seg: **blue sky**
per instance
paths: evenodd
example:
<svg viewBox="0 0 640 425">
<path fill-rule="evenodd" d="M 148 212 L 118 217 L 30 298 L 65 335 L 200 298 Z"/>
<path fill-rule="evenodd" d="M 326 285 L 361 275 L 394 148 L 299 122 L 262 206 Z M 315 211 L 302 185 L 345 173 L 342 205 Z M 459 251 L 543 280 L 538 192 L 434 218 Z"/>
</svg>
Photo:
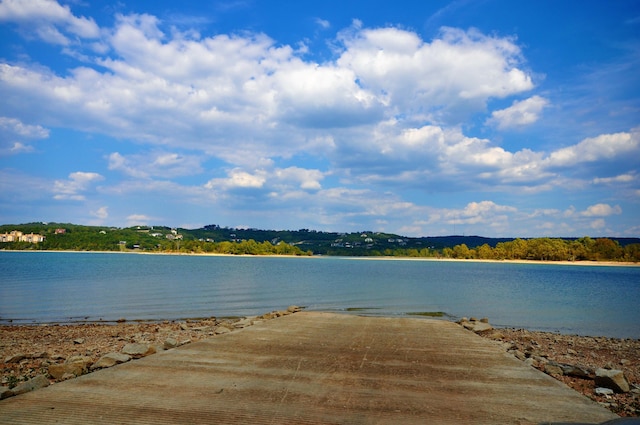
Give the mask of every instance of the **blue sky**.
<svg viewBox="0 0 640 425">
<path fill-rule="evenodd" d="M 117 226 L 145 224 L 194 228 L 210 224 L 280 230 L 305 228 L 329 231 L 383 231 L 409 236 L 472 234 L 494 237 L 585 236 L 640 236 L 640 1 L 595 1 L 343 1 L 303 2 L 246 0 L 226 1 L 162 1 L 0 0 L 0 223 L 51 221 Z"/>
</svg>

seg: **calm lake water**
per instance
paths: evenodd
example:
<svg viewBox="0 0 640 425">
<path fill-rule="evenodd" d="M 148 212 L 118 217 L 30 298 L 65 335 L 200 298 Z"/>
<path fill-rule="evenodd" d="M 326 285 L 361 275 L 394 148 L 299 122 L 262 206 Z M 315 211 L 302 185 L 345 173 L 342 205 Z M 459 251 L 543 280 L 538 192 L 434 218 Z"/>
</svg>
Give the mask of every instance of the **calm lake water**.
<svg viewBox="0 0 640 425">
<path fill-rule="evenodd" d="M 39 323 L 46 322 L 138 320 L 169 320 L 190 318 L 258 315 L 294 304 L 304 306 L 309 310 L 335 311 L 374 315 L 403 316 L 413 312 L 444 312 L 452 319 L 464 316 L 488 317 L 493 325 L 597 336 L 640 338 L 640 267 L 617 267 L 469 262 L 378 260 L 327 257 L 317 258 L 250 257 L 44 252 L 0 252 L 0 323 Z"/>
</svg>

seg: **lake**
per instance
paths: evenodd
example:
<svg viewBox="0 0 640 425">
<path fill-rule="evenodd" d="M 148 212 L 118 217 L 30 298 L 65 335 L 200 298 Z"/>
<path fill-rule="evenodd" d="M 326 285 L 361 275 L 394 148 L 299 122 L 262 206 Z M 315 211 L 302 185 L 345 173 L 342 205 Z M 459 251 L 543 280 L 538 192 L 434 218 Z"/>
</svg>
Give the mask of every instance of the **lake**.
<svg viewBox="0 0 640 425">
<path fill-rule="evenodd" d="M 388 260 L 336 257 L 253 257 L 50 252 L 0 252 L 0 323 L 22 324 L 83 321 L 148 320 L 154 321 L 192 318 L 258 315 L 292 305 L 304 306 L 309 310 L 332 311 L 356 314 L 403 316 L 417 312 L 444 312 L 449 320 L 465 316 L 488 317 L 494 326 L 523 328 L 573 334 L 627 338 L 640 338 L 640 267 L 473 262 Z"/>
</svg>

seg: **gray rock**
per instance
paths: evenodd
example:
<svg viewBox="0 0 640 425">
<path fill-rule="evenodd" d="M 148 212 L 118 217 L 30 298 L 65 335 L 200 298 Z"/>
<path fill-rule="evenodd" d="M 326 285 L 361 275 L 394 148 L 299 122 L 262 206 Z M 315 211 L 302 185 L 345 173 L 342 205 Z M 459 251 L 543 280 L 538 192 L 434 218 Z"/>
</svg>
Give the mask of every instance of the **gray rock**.
<svg viewBox="0 0 640 425">
<path fill-rule="evenodd" d="M 574 365 L 563 364 L 561 365 L 564 375 L 581 378 L 586 379 L 591 378 L 591 375 L 588 369 L 580 366 Z"/>
<path fill-rule="evenodd" d="M 163 345 L 164 349 L 166 350 L 174 348 L 178 346 L 178 341 L 174 338 L 170 337 L 166 339 Z"/>
<path fill-rule="evenodd" d="M 156 352 L 156 348 L 148 344 L 138 343 L 129 343 L 122 348 L 122 353 L 126 354 L 134 358 L 139 358 L 147 356 Z"/>
<path fill-rule="evenodd" d="M 231 331 L 228 327 L 222 326 L 217 326 L 214 331 L 215 334 L 217 335 L 230 333 Z"/>
<path fill-rule="evenodd" d="M 51 376 L 56 379 L 62 379 L 66 375 L 80 376 L 88 371 L 88 368 L 92 362 L 90 358 L 82 356 L 71 356 L 62 364 L 53 364 L 48 367 L 48 371 Z"/>
<path fill-rule="evenodd" d="M 475 327 L 474 325 L 473 331 L 477 333 L 480 332 L 488 331 L 493 329 L 493 327 L 487 322 L 476 322 Z"/>
<path fill-rule="evenodd" d="M 112 352 L 114 353 L 109 353 L 101 357 L 97 362 L 93 364 L 90 368 L 92 370 L 111 367 L 117 364 L 128 362 L 132 358 L 126 354 L 118 353 Z"/>
<path fill-rule="evenodd" d="M 488 319 L 484 318 L 480 321 L 474 318 L 469 319 L 463 318 L 458 323 L 466 329 L 470 330 L 477 333 L 482 332 L 493 330 L 493 327 L 488 323 Z"/>
<path fill-rule="evenodd" d="M 601 387 L 597 387 L 595 390 L 595 394 L 600 395 L 610 395 L 614 394 L 614 391 L 612 389 Z"/>
<path fill-rule="evenodd" d="M 22 360 L 28 357 L 26 354 L 20 353 L 15 355 L 6 357 L 4 361 L 6 363 L 18 363 Z"/>
<path fill-rule="evenodd" d="M 12 394 L 17 395 L 32 391 L 41 388 L 48 386 L 50 383 L 48 379 L 43 375 L 39 375 L 31 379 L 18 385 L 12 389 Z"/>
<path fill-rule="evenodd" d="M 78 338 L 73 341 L 75 343 L 73 344 L 81 345 L 79 344 L 84 344 L 85 340 L 85 338 Z"/>
<path fill-rule="evenodd" d="M 249 318 L 245 318 L 234 323 L 233 326 L 234 328 L 241 329 L 252 325 L 253 323 L 253 321 Z"/>
<path fill-rule="evenodd" d="M 550 375 L 557 375 L 562 376 L 563 374 L 563 370 L 561 366 L 557 364 L 551 363 L 549 363 L 544 366 L 544 372 Z"/>
<path fill-rule="evenodd" d="M 624 375 L 623 371 L 619 370 L 612 369 L 612 370 L 600 368 L 595 371 L 595 383 L 596 387 L 602 387 L 611 389 L 616 392 L 621 393 L 625 393 L 630 391 L 630 387 L 628 381 Z"/>
</svg>

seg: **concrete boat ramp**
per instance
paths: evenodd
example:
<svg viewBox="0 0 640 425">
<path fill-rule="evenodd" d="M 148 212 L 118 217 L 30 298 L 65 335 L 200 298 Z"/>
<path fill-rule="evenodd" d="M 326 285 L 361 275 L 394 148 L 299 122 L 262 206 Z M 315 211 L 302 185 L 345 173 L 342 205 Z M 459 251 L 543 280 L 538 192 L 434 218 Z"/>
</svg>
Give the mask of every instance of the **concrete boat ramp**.
<svg viewBox="0 0 640 425">
<path fill-rule="evenodd" d="M 60 383 L 32 392 L 0 401 L 0 424 L 365 424 L 498 424 L 599 423 L 618 417 L 555 380 L 515 359 L 496 345 L 450 322 L 440 320 L 373 317 L 313 312 L 303 312 L 260 323 L 233 333 L 214 337 Z"/>
</svg>

